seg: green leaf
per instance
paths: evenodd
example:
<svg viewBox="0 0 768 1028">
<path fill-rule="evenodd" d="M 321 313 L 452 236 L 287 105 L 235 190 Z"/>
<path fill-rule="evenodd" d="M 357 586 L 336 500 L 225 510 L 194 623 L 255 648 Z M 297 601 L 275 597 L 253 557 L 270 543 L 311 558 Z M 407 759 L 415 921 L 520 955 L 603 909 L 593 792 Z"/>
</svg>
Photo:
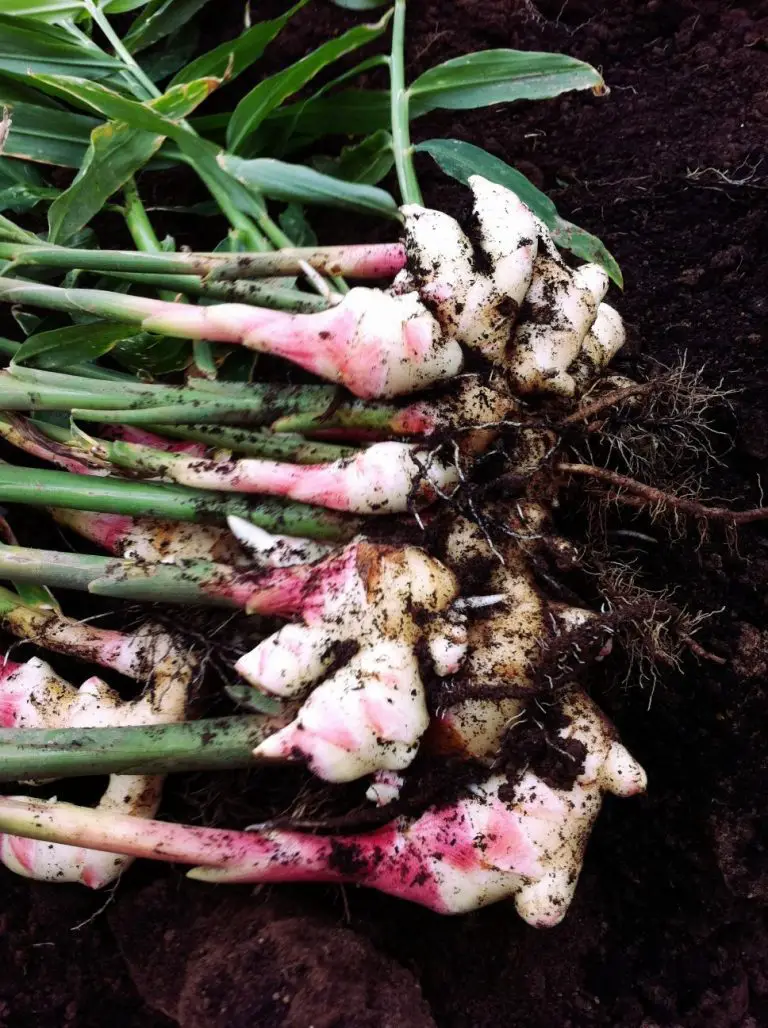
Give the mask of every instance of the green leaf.
<svg viewBox="0 0 768 1028">
<path fill-rule="evenodd" d="M 90 134 L 100 122 L 90 117 L 63 110 L 55 110 L 24 103 L 14 103 L 12 107 L 12 126 L 3 151 L 8 156 L 53 165 L 76 168 L 82 165 L 90 140 Z"/>
<path fill-rule="evenodd" d="M 563 54 L 505 49 L 478 52 L 450 60 L 427 70 L 409 86 L 409 95 L 419 103 L 422 110 L 441 108 L 461 110 L 526 99 L 530 100 L 552 98 L 568 90 L 581 89 L 603 90 L 604 84 L 601 75 L 590 65 Z"/>
<path fill-rule="evenodd" d="M 64 106 L 56 100 L 37 89 L 33 88 L 26 83 L 27 76 L 22 77 L 10 73 L 0 74 L 0 99 L 4 104 L 27 103 L 40 107 L 48 107 L 54 110 L 64 110 Z"/>
<path fill-rule="evenodd" d="M 366 138 L 356 145 L 343 148 L 338 158 L 318 157 L 314 160 L 315 167 L 323 173 L 349 181 L 375 185 L 385 177 L 394 165 L 394 154 L 392 146 L 392 136 L 388 130 L 379 130 Z"/>
<path fill-rule="evenodd" d="M 293 202 L 288 204 L 280 214 L 278 218 L 280 226 L 295 246 L 301 247 L 308 246 L 315 246 L 319 243 L 317 236 L 307 219 L 303 208 L 300 204 Z"/>
<path fill-rule="evenodd" d="M 144 12 L 138 17 L 122 40 L 130 53 L 135 53 L 150 46 L 169 35 L 195 15 L 209 0 L 151 0 Z"/>
<path fill-rule="evenodd" d="M 69 187 L 52 205 L 49 211 L 49 240 L 54 243 L 64 243 L 102 209 L 108 198 L 124 185 L 126 181 L 145 165 L 161 146 L 165 135 L 136 130 L 124 121 L 114 120 L 98 126 L 91 134 L 90 145 L 78 175 Z M 200 104 L 218 83 L 216 79 L 205 79 L 172 88 L 162 96 L 144 105 L 172 119 L 183 118 Z"/>
<path fill-rule="evenodd" d="M 290 122 L 292 131 L 308 141 L 313 141 L 327 135 L 365 135 L 389 127 L 391 114 L 389 92 L 384 90 L 360 90 L 343 90 L 335 95 L 313 98 L 281 108 L 271 115 L 266 125 Z"/>
<path fill-rule="evenodd" d="M 230 149 L 237 150 L 243 142 L 273 110 L 279 107 L 286 98 L 294 94 L 326 67 L 340 58 L 377 38 L 385 31 L 391 15 L 389 11 L 378 23 L 355 27 L 336 39 L 327 42 L 301 60 L 258 84 L 236 107 L 227 131 L 227 141 Z"/>
<path fill-rule="evenodd" d="M 617 261 L 597 237 L 561 217 L 553 201 L 538 189 L 521 173 L 483 149 L 466 142 L 452 139 L 427 140 L 415 147 L 417 151 L 429 153 L 445 173 L 465 184 L 471 175 L 478 174 L 513 191 L 544 223 L 550 231 L 555 244 L 583 259 L 600 264 L 618 287 L 623 288 L 623 276 Z"/>
<path fill-rule="evenodd" d="M 14 185 L 27 185 L 41 188 L 47 184 L 40 172 L 33 164 L 5 156 L 0 156 L 0 187 L 6 187 Z"/>
<path fill-rule="evenodd" d="M 36 74 L 31 77 L 38 86 L 55 94 L 81 103 L 107 118 L 126 121 L 130 126 L 149 132 L 176 139 L 184 135 L 184 131 L 176 121 L 153 109 L 151 102 L 145 103 L 130 99 L 101 84 L 78 77 L 54 74 Z"/>
<path fill-rule="evenodd" d="M 227 154 L 220 154 L 219 164 L 245 186 L 269 197 L 280 200 L 311 204 L 320 204 L 395 218 L 399 217 L 397 205 L 389 193 L 377 187 L 362 184 L 348 183 L 303 166 L 267 158 L 246 160 Z"/>
<path fill-rule="evenodd" d="M 111 15 L 127 13 L 147 5 L 150 0 L 107 0 L 106 4 L 103 4 L 103 9 L 106 14 Z"/>
<path fill-rule="evenodd" d="M 83 12 L 84 8 L 81 0 L 3 0 L 2 7 L 2 14 L 10 16 L 22 16 L 49 22 L 61 21 Z"/>
<path fill-rule="evenodd" d="M 192 164 L 214 194 L 225 192 L 229 201 L 246 214 L 259 218 L 263 212 L 260 193 L 281 200 L 325 204 L 398 218 L 398 210 L 392 197 L 383 190 L 366 185 L 346 184 L 308 168 L 270 159 L 242 160 L 220 152 L 217 146 L 199 137 L 170 118 L 164 117 L 149 105 L 128 99 L 100 84 L 63 76 L 37 76 L 36 81 L 43 87 L 52 87 L 60 94 L 74 96 L 108 117 L 123 120 L 134 127 L 168 136 L 178 145 L 185 160 Z"/>
<path fill-rule="evenodd" d="M 0 13 L 0 70 L 24 76 L 30 73 L 75 75 L 96 80 L 109 79 L 125 70 L 125 66 L 89 41 L 75 43 L 71 34 L 59 27 L 46 24 L 31 18 L 13 17 Z"/>
<path fill-rule="evenodd" d="M 310 0 L 300 0 L 282 16 L 252 26 L 235 39 L 224 43 L 199 57 L 180 71 L 174 78 L 172 85 L 211 75 L 230 81 L 261 57 L 267 46 L 278 34 L 292 16 Z"/>
<path fill-rule="evenodd" d="M 17 183 L 0 189 L 0 211 L 10 210 L 18 213 L 32 209 L 41 202 L 55 200 L 59 195 L 59 191 L 51 187 L 37 186 L 21 183 Z"/>
<path fill-rule="evenodd" d="M 354 11 L 369 11 L 384 5 L 389 0 L 331 0 L 335 5 L 341 8 Z"/>
<path fill-rule="evenodd" d="M 29 336 L 14 356 L 12 364 L 31 364 L 44 370 L 69 369 L 73 364 L 95 359 L 111 351 L 119 341 L 137 335 L 135 326 L 98 322 L 91 324 L 73 325 Z"/>
<path fill-rule="evenodd" d="M 111 353 L 112 358 L 127 370 L 135 374 L 157 376 L 182 370 L 188 366 L 191 354 L 191 346 L 188 341 L 144 333 L 140 333 L 123 339 L 115 345 Z"/>
<path fill-rule="evenodd" d="M 142 69 L 149 79 L 157 83 L 169 78 L 174 75 L 189 62 L 200 49 L 200 28 L 193 20 L 172 33 L 163 47 L 154 49 L 142 57 Z"/>
<path fill-rule="evenodd" d="M 301 125 L 297 125 L 297 115 L 301 115 L 308 104 L 313 106 L 327 93 L 370 70 L 387 65 L 388 59 L 384 54 L 377 54 L 363 60 L 325 84 L 306 100 L 274 110 L 249 137 L 243 148 L 242 156 L 253 157 L 265 155 L 280 158 L 326 134 L 365 134 L 376 129 L 389 127 L 390 121 L 389 94 L 362 90 L 347 90 L 329 99 L 326 110 L 328 114 L 327 125 L 313 125 L 310 118 L 301 118 Z M 331 114 L 333 107 L 332 101 L 338 97 L 341 103 L 347 98 L 357 98 L 358 94 L 384 98 L 376 117 L 375 121 L 367 120 L 357 133 L 347 132 Z M 220 124 L 211 120 L 205 130 L 214 131 L 226 127 L 231 117 L 231 113 L 212 117 L 221 119 Z M 302 135 L 294 134 L 297 127 Z"/>
</svg>

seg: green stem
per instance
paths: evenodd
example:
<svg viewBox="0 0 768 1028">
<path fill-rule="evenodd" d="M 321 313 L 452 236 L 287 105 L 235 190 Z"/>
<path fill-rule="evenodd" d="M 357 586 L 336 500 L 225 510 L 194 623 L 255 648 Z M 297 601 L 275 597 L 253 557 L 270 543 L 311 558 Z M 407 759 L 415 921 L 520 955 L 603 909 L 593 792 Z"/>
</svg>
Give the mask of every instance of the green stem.
<svg viewBox="0 0 768 1028">
<path fill-rule="evenodd" d="M 210 428 L 200 425 L 180 426 L 156 425 L 147 427 L 151 430 L 172 438 L 200 442 L 208 446 L 227 450 L 247 456 L 295 462 L 301 464 L 308 464 L 329 462 L 352 456 L 357 452 L 357 448 L 309 441 L 300 435 L 284 434 L 275 435 L 271 432 L 262 432 L 224 426 Z"/>
<path fill-rule="evenodd" d="M 395 0 L 390 66 L 391 120 L 395 165 L 403 203 L 421 205 L 423 201 L 413 163 L 413 151 L 410 139 L 409 93 L 405 83 L 405 28 L 406 0 Z"/>
<path fill-rule="evenodd" d="M 14 576 L 19 582 L 38 585 L 42 584 L 116 598 L 148 602 L 220 606 L 237 609 L 245 607 L 254 588 L 251 582 L 231 567 L 200 559 L 180 561 L 176 564 L 156 563 L 111 557 L 2 545 L 0 549 L 0 577 Z M 19 599 L 0 589 L 0 614 L 8 614 L 7 606 L 14 600 L 14 612 L 23 608 Z"/>
<path fill-rule="evenodd" d="M 139 287 L 158 288 L 163 299 L 173 301 L 178 293 L 190 296 L 201 296 L 224 302 L 237 302 L 297 313 L 310 313 L 328 309 L 329 303 L 324 297 L 294 289 L 262 284 L 250 281 L 218 281 L 187 275 L 171 275 L 132 273 L 106 272 L 112 278 L 135 283 Z"/>
<path fill-rule="evenodd" d="M 331 413 L 326 415 L 321 408 L 281 416 L 271 426 L 273 432 L 306 433 L 320 432 L 330 429 L 344 429 L 381 432 L 390 432 L 402 409 L 392 405 L 369 403 L 358 401 L 345 404 L 334 409 Z"/>
<path fill-rule="evenodd" d="M 38 266 L 107 272 L 192 275 L 213 280 L 235 280 L 299 275 L 304 263 L 328 275 L 346 274 L 356 278 L 382 278 L 394 276 L 404 265 L 405 259 L 402 245 L 398 243 L 304 247 L 291 247 L 271 252 L 137 252 L 130 250 L 96 250 L 69 248 L 40 242 L 33 236 L 33 242 L 9 240 L 0 241 L 0 258 L 14 262 L 18 266 Z M 132 234 L 138 245 L 143 233 L 140 222 L 133 225 L 139 235 Z M 3 233 L 0 219 L 0 238 Z"/>
<path fill-rule="evenodd" d="M 206 320 L 199 308 L 155 299 L 96 289 L 64 288 L 18 279 L 0 277 L 0 302 L 23 303 L 68 313 L 85 313 L 109 320 L 140 327 L 145 330 L 156 334 L 195 339 L 205 338 L 208 328 Z M 271 290 L 261 285 L 261 300 L 265 303 L 273 292 L 277 307 L 300 312 L 305 311 L 312 301 L 307 294 L 296 291 L 292 297 L 288 295 L 288 290 Z M 238 342 L 237 325 L 243 322 L 243 312 L 229 312 L 233 314 L 231 332 L 219 337 L 219 341 Z M 157 318 L 167 317 L 168 322 L 161 325 Z M 221 324 L 216 331 L 222 332 Z"/>
<path fill-rule="evenodd" d="M 329 399 L 322 387 L 308 386 L 286 387 L 253 386 L 249 394 L 244 396 L 208 395 L 195 389 L 170 387 L 148 394 L 133 391 L 128 383 L 121 394 L 103 390 L 39 385 L 33 380 L 26 382 L 6 374 L 0 374 L 0 410 L 67 411 L 76 419 L 104 423 L 121 423 L 149 426 L 153 424 L 174 423 L 188 424 L 209 423 L 268 425 L 283 413 L 298 412 L 307 408 L 318 411 L 332 402 L 333 389 Z"/>
<path fill-rule="evenodd" d="M 222 212 L 247 248 L 259 252 L 264 252 L 270 250 L 270 245 L 268 241 L 248 216 L 238 209 L 231 200 L 226 191 L 220 187 L 213 175 L 208 174 L 200 164 L 187 155 L 182 154 L 183 159 L 193 168 L 206 186 Z"/>
<path fill-rule="evenodd" d="M 0 470 L 0 503 L 23 503 L 35 506 L 49 506 L 141 517 L 163 518 L 188 522 L 225 523 L 228 516 L 240 516 L 270 532 L 318 539 L 347 540 L 360 530 L 360 520 L 336 514 L 304 504 L 272 501 L 250 501 L 245 498 L 166 484 L 77 475 L 66 472 L 1 465 Z"/>
<path fill-rule="evenodd" d="M 133 56 L 127 49 L 120 38 L 115 32 L 99 5 L 91 0 L 85 0 L 85 6 L 93 19 L 109 42 L 118 58 L 130 68 L 135 79 L 144 89 L 150 98 L 156 98 L 160 96 L 161 92 L 145 73 Z"/>
<path fill-rule="evenodd" d="M 75 419 L 89 422 L 140 425 L 162 432 L 165 425 L 188 424 L 269 425 L 283 414 L 297 413 L 307 408 L 317 415 L 332 403 L 335 393 L 334 387 L 253 385 L 244 395 L 206 394 L 201 390 L 179 387 L 143 387 L 156 390 L 145 394 L 132 383 L 120 384 L 122 391 L 115 394 L 113 381 L 87 380 L 84 386 L 73 376 L 75 384 L 72 388 L 15 378 L 35 369 L 14 367 L 14 375 L 0 372 L 0 408 L 9 411 L 66 411 Z M 92 390 L 87 387 L 90 381 L 95 385 Z"/>
<path fill-rule="evenodd" d="M 126 183 L 123 188 L 125 203 L 125 221 L 134 242 L 138 250 L 153 253 L 162 253 L 162 246 L 155 232 L 139 194 L 135 180 L 132 176 Z"/>
<path fill-rule="evenodd" d="M 40 241 L 35 234 L 21 228 L 4 216 L 0 214 L 0 233 L 3 237 L 23 245 L 26 244 L 39 245 Z"/>
<path fill-rule="evenodd" d="M 252 750 L 274 730 L 274 720 L 261 716 L 218 718 L 164 725 L 111 728 L 72 729 L 0 729 L 0 782 L 115 774 L 158 774 L 204 770 L 208 771 L 256 766 Z"/>
<path fill-rule="evenodd" d="M 202 443 L 214 449 L 236 452 L 249 457 L 265 458 L 302 464 L 326 463 L 353 456 L 360 451 L 356 448 L 310 441 L 300 435 L 282 434 L 276 435 L 268 431 L 259 432 L 241 428 L 220 426 L 211 429 L 201 425 L 183 426 L 151 425 L 147 429 L 160 436 Z M 56 442 L 72 447 L 83 434 L 47 422 L 30 419 L 29 424 L 35 429 Z M 5 415 L 0 411 L 0 434 L 3 434 Z M 105 440 L 91 440 L 96 446 L 109 445 Z M 79 452 L 75 450 L 72 455 L 77 459 Z"/>
</svg>

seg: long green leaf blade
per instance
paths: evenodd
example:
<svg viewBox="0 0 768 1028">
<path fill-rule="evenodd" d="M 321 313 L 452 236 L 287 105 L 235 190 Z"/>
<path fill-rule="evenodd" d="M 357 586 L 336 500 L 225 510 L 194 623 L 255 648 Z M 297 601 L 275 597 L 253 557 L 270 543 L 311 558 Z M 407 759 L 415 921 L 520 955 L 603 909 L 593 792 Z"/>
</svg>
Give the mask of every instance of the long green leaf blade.
<svg viewBox="0 0 768 1028">
<path fill-rule="evenodd" d="M 145 11 L 134 22 L 123 41 L 130 52 L 134 54 L 156 43 L 186 23 L 206 4 L 209 0 L 151 0 Z"/>
<path fill-rule="evenodd" d="M 526 99 L 531 100 L 551 98 L 569 90 L 586 89 L 603 90 L 604 82 L 598 71 L 588 64 L 563 54 L 505 49 L 476 52 L 450 60 L 427 70 L 410 85 L 409 94 L 425 110 L 440 108 L 461 110 Z"/>
<path fill-rule="evenodd" d="M 178 123 L 156 111 L 151 106 L 129 98 L 99 83 L 87 80 L 81 77 L 58 74 L 33 74 L 32 79 L 42 89 L 49 90 L 59 97 L 64 97 L 90 108 L 107 118 L 123 120 L 135 127 L 143 130 L 173 137 L 181 132 Z"/>
<path fill-rule="evenodd" d="M 88 223 L 102 208 L 110 196 L 123 186 L 125 182 L 146 164 L 162 145 L 165 135 L 134 129 L 124 121 L 117 120 L 100 125 L 92 131 L 89 147 L 79 173 L 71 185 L 51 206 L 49 213 L 49 240 L 55 243 L 64 243 Z M 183 118 L 197 107 L 218 84 L 218 80 L 209 78 L 174 87 L 162 96 L 148 103 L 151 108 L 172 119 Z"/>
<path fill-rule="evenodd" d="M 338 158 L 318 157 L 314 160 L 315 167 L 323 173 L 348 181 L 375 185 L 387 175 L 394 165 L 394 156 L 391 133 L 386 130 L 379 130 L 364 139 L 356 145 L 345 147 Z"/>
<path fill-rule="evenodd" d="M 315 77 L 318 73 L 341 57 L 376 39 L 385 31 L 390 18 L 389 12 L 382 19 L 371 25 L 357 26 L 336 39 L 327 42 L 298 62 L 260 83 L 238 104 L 231 118 L 227 132 L 227 145 L 232 150 L 237 150 L 243 142 L 261 123 L 268 115 Z"/>
<path fill-rule="evenodd" d="M 21 16 L 53 23 L 64 20 L 83 12 L 84 8 L 82 0 L 3 0 L 2 13 L 9 16 Z"/>
<path fill-rule="evenodd" d="M 325 205 L 381 215 L 394 218 L 399 217 L 397 205 L 390 194 L 378 187 L 342 181 L 306 167 L 268 158 L 246 160 L 227 154 L 220 154 L 219 164 L 245 186 L 269 197 L 283 201 Z"/>
<path fill-rule="evenodd" d="M 14 364 L 33 364 L 37 367 L 49 370 L 67 370 L 82 361 L 90 361 L 111 351 L 118 341 L 137 335 L 135 327 L 101 322 L 69 326 L 30 336 L 20 347 L 13 359 Z"/>
<path fill-rule="evenodd" d="M 24 103 L 13 103 L 12 108 L 12 126 L 3 150 L 7 156 L 58 166 L 76 168 L 82 165 L 90 140 L 90 134 L 100 123 L 94 118 L 64 110 L 57 111 Z"/>
<path fill-rule="evenodd" d="M 310 0 L 300 0 L 282 16 L 254 25 L 235 39 L 224 43 L 197 58 L 176 74 L 170 85 L 176 85 L 207 76 L 213 76 L 231 81 L 262 56 L 269 43 L 276 37 L 294 14 L 307 4 Z"/>
<path fill-rule="evenodd" d="M 99 48 L 95 43 L 75 43 L 72 36 L 61 28 L 30 18 L 15 17 L 2 13 L 0 17 L 0 70 L 24 76 L 30 72 L 37 73 L 74 75 L 96 80 L 108 79 L 125 70 L 125 65 Z"/>
<path fill-rule="evenodd" d="M 600 264 L 619 287 L 623 289 L 623 276 L 618 263 L 600 239 L 560 216 L 553 201 L 538 189 L 521 173 L 486 151 L 469 143 L 453 139 L 433 139 L 420 144 L 414 149 L 430 154 L 445 173 L 466 185 L 471 175 L 478 174 L 513 191 L 544 223 L 550 231 L 556 244 L 583 259 Z"/>
</svg>

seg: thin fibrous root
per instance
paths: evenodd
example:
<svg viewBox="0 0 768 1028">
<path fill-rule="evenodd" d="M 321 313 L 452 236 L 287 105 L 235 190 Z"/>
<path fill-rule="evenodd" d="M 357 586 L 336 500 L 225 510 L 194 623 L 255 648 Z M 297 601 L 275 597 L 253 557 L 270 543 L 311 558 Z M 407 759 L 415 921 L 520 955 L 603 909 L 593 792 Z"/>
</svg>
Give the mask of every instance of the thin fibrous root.
<svg viewBox="0 0 768 1028">
<path fill-rule="evenodd" d="M 652 382 L 630 385 L 613 390 L 583 405 L 558 423 L 557 428 L 565 428 L 583 422 L 628 399 L 646 395 L 656 388 L 656 383 Z"/>
<path fill-rule="evenodd" d="M 564 474 L 586 476 L 611 485 L 616 489 L 629 491 L 630 496 L 625 498 L 620 492 L 611 493 L 611 498 L 617 502 L 634 506 L 657 505 L 663 507 L 668 507 L 697 519 L 722 521 L 737 526 L 768 519 L 768 507 L 760 507 L 745 511 L 735 511 L 725 507 L 709 506 L 694 500 L 677 496 L 607 469 L 585 464 L 559 463 L 555 469 Z"/>
</svg>

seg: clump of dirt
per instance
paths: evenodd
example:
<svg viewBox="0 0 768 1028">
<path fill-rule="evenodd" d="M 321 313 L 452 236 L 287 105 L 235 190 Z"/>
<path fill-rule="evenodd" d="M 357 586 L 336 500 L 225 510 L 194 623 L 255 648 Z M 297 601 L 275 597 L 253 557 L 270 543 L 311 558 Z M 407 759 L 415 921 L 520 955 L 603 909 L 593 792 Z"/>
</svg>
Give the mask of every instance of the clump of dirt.
<svg viewBox="0 0 768 1028">
<path fill-rule="evenodd" d="M 640 513 L 630 525 L 648 538 L 637 543 L 648 587 L 669 590 L 674 601 L 716 614 L 699 637 L 709 649 L 729 657 L 725 667 L 686 656 L 680 673 L 666 672 L 652 684 L 626 678 L 626 658 L 617 651 L 591 672 L 587 684 L 649 773 L 648 797 L 606 804 L 591 842 L 575 900 L 563 925 L 547 932 L 527 928 L 505 904 L 452 920 L 364 890 L 309 886 L 258 891 L 204 890 L 164 867 L 137 867 L 118 888 L 105 915 L 98 912 L 105 898 L 68 887 L 29 885 L 4 872 L 0 1024 L 9 1028 L 214 1026 L 218 1024 L 338 1028 L 391 1024 L 448 1028 L 642 1028 L 755 1028 L 768 1023 L 768 796 L 765 779 L 768 540 L 760 525 L 742 529 L 737 545 L 717 527 L 703 537 L 670 537 L 669 528 Z M 768 462 L 767 343 L 768 285 L 765 140 L 768 128 L 768 2 L 759 0 L 735 6 L 712 0 L 414 0 L 409 5 L 408 58 L 412 73 L 477 48 L 510 47 L 564 51 L 601 67 L 612 91 L 606 98 L 572 93 L 551 102 L 431 115 L 413 124 L 416 140 L 442 136 L 466 139 L 511 162 L 554 198 L 562 214 L 601 236 L 623 266 L 627 293 L 613 296 L 631 336 L 621 367 L 632 375 L 650 359 L 671 367 L 686 353 L 689 367 L 739 390 L 721 427 L 734 435 L 734 448 L 700 475 L 703 495 L 745 506 L 759 504 Z M 360 18 L 319 1 L 301 12 L 261 65 L 243 77 L 242 89 Z M 215 799 L 199 775 L 172 782 L 165 815 L 205 823 Z M 427 204 L 458 214 L 465 204 L 462 190 L 421 155 L 417 162 Z M 385 237 L 383 225 L 324 211 L 314 220 L 325 242 Z M 271 805 L 270 779 L 262 773 L 233 776 L 232 818 Z M 206 46 L 234 35 L 240 28 L 241 4 L 212 4 L 205 23 Z M 159 179 L 152 200 L 198 198 L 196 183 Z M 216 241 L 193 237 L 158 219 L 158 227 L 197 249 Z M 286 6 L 273 0 L 259 5 L 259 18 L 272 16 Z M 307 790 L 309 808 L 317 799 L 299 774 L 288 785 Z"/>
<path fill-rule="evenodd" d="M 135 893 L 109 916 L 132 975 L 148 1003 L 189 1028 L 273 1028 L 330 1028 L 341 1023 L 363 1028 L 434 1028 L 434 1022 L 413 975 L 377 950 L 368 940 L 344 927 L 306 912 L 296 917 L 278 896 L 275 902 L 247 889 L 234 889 L 221 896 L 206 888 L 191 888 L 185 910 L 178 910 L 176 885 L 170 881 L 159 881 Z M 336 977 L 341 963 L 345 974 Z"/>
</svg>

